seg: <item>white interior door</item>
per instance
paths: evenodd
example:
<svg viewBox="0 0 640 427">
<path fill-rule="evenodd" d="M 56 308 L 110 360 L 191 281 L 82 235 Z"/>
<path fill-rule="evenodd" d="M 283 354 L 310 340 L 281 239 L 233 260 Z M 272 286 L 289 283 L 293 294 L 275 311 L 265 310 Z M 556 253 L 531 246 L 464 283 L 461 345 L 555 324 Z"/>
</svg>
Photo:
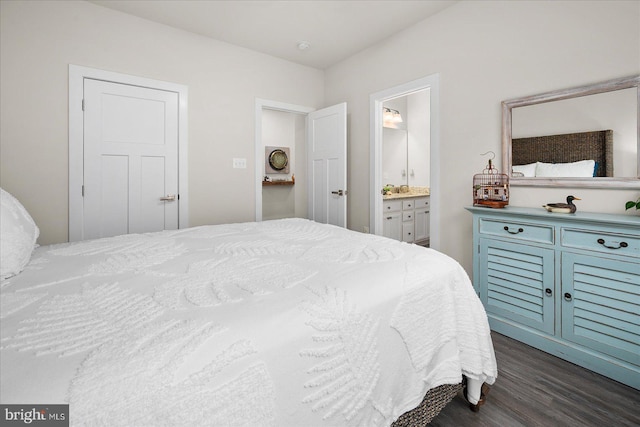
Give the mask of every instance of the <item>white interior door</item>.
<svg viewBox="0 0 640 427">
<path fill-rule="evenodd" d="M 84 139 L 83 214 L 84 218 L 83 239 L 178 228 L 178 94 L 174 92 L 91 79 L 84 79 Z"/>
<path fill-rule="evenodd" d="M 308 145 L 309 203 L 308 212 L 309 218 L 317 222 L 346 227 L 347 213 L 347 152 L 346 103 L 342 103 L 309 113 L 307 119 Z"/>
</svg>

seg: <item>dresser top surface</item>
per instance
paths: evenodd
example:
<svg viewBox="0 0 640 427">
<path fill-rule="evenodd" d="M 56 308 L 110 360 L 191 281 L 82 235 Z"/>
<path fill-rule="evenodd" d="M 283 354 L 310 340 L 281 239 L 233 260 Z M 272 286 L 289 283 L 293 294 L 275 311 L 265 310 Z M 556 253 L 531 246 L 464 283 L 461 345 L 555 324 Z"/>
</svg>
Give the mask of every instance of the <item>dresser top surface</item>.
<svg viewBox="0 0 640 427">
<path fill-rule="evenodd" d="M 510 206 L 500 209 L 472 206 L 468 206 L 464 208 L 475 214 L 486 216 L 511 216 L 533 218 L 540 220 L 569 223 L 573 222 L 577 223 L 586 222 L 592 223 L 596 222 L 601 223 L 624 225 L 636 228 L 640 228 L 640 216 L 636 215 L 614 214 L 586 212 L 579 211 L 573 214 L 561 213 L 553 213 L 546 211 L 543 207 L 537 208 Z"/>
</svg>

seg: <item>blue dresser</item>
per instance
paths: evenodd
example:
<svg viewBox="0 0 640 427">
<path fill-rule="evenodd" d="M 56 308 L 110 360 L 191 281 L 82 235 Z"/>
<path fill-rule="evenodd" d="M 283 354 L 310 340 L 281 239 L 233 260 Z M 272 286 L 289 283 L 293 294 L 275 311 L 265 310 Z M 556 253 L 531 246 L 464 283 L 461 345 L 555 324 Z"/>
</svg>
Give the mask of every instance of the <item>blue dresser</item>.
<svg viewBox="0 0 640 427">
<path fill-rule="evenodd" d="M 473 215 L 474 285 L 487 312 L 491 329 L 640 390 L 640 216 L 587 213 L 566 214 L 550 213 L 542 209 L 510 207 L 502 209 L 466 207 Z"/>
</svg>

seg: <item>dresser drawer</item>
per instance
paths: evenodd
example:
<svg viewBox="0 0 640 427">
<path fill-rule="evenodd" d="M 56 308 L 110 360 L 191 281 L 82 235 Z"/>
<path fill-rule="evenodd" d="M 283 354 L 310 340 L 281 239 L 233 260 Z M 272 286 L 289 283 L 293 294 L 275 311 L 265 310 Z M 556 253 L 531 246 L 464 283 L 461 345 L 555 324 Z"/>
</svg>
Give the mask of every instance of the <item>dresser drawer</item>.
<svg viewBox="0 0 640 427">
<path fill-rule="evenodd" d="M 567 247 L 614 254 L 624 256 L 640 257 L 640 236 L 636 236 L 625 234 L 603 232 L 599 232 L 594 230 L 579 230 L 568 228 L 561 228 L 561 245 Z"/>
<path fill-rule="evenodd" d="M 415 204 L 415 201 L 412 199 L 408 199 L 410 200 L 403 200 L 402 203 L 402 209 L 405 210 L 413 209 Z"/>
<path fill-rule="evenodd" d="M 414 224 L 412 223 L 405 223 L 402 225 L 403 235 L 403 241 L 409 243 L 410 243 L 414 242 L 415 238 L 414 237 Z"/>
<path fill-rule="evenodd" d="M 415 208 L 429 208 L 430 204 L 430 198 L 428 197 L 423 197 L 419 198 L 416 198 L 415 201 Z"/>
<path fill-rule="evenodd" d="M 554 242 L 554 231 L 553 226 L 549 226 L 540 224 L 533 224 L 480 218 L 479 229 L 480 234 L 505 237 L 535 242 L 553 244 Z"/>
<path fill-rule="evenodd" d="M 393 200 L 389 201 L 384 201 L 383 206 L 383 211 L 385 212 L 398 211 L 402 210 L 402 200 Z"/>
<path fill-rule="evenodd" d="M 410 221 L 414 220 L 414 211 L 404 211 L 403 214 L 403 221 Z"/>
</svg>

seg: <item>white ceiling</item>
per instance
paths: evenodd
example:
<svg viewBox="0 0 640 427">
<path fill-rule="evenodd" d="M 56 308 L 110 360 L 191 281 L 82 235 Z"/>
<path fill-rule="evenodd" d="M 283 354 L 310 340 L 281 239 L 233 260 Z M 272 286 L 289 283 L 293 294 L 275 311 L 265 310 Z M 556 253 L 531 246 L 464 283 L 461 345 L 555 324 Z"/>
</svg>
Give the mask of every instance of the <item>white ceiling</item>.
<svg viewBox="0 0 640 427">
<path fill-rule="evenodd" d="M 304 65 L 324 69 L 414 24 L 427 18 L 456 3 L 452 0 L 344 0 L 340 1 L 324 0 L 271 1 L 157 0 L 88 0 L 92 3 L 257 51 Z M 297 46 L 302 41 L 308 42 L 311 46 L 302 52 Z"/>
</svg>

